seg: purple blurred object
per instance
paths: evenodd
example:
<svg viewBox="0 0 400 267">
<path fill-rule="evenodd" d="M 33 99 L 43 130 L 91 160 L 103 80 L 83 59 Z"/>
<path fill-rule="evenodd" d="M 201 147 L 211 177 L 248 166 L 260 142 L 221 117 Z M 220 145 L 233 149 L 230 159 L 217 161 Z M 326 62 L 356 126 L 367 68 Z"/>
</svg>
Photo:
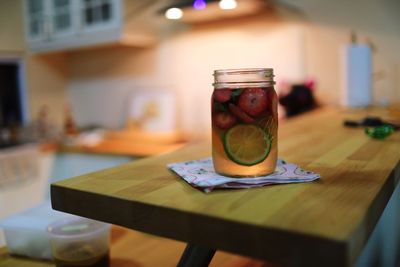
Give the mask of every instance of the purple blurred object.
<svg viewBox="0 0 400 267">
<path fill-rule="evenodd" d="M 197 10 L 201 10 L 206 8 L 206 4 L 205 0 L 195 0 L 193 4 L 193 8 Z"/>
</svg>

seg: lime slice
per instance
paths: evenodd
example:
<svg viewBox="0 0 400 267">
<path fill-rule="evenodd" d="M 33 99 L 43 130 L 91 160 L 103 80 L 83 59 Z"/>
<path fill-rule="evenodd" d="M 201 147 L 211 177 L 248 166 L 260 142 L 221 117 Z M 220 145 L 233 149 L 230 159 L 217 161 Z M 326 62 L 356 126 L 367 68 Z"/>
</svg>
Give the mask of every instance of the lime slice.
<svg viewBox="0 0 400 267">
<path fill-rule="evenodd" d="M 267 157 L 270 152 L 271 148 L 271 139 L 267 133 L 259 127 L 254 125 L 247 125 L 241 124 L 233 127 L 227 131 L 223 139 L 225 151 L 230 159 L 235 162 L 241 165 L 249 166 L 257 164 L 263 161 Z"/>
</svg>

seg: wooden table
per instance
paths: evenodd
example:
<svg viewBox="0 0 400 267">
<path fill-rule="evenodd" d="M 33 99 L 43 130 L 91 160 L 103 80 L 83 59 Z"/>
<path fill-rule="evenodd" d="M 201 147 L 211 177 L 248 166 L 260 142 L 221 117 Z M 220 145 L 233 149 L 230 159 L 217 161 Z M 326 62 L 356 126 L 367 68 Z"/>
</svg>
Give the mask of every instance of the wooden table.
<svg viewBox="0 0 400 267">
<path fill-rule="evenodd" d="M 168 170 L 165 165 L 169 163 L 210 156 L 210 146 L 208 142 L 189 146 L 173 153 L 145 159 L 113 168 L 77 177 L 52 184 L 51 189 L 52 204 L 55 209 L 127 227 L 133 229 L 194 244 L 203 249 L 199 254 L 212 255 L 213 249 L 218 249 L 293 266 L 351 266 L 356 260 L 400 179 L 400 133 L 395 133 L 384 141 L 369 139 L 361 129 L 343 128 L 342 123 L 344 118 L 361 118 L 370 111 L 357 111 L 351 112 L 334 109 L 323 109 L 314 111 L 281 124 L 279 132 L 279 152 L 280 156 L 305 168 L 320 173 L 322 177 L 319 181 L 311 183 L 279 185 L 247 190 L 221 190 L 206 194 L 191 187 Z M 385 111 L 378 111 L 379 115 L 386 115 Z"/>
</svg>

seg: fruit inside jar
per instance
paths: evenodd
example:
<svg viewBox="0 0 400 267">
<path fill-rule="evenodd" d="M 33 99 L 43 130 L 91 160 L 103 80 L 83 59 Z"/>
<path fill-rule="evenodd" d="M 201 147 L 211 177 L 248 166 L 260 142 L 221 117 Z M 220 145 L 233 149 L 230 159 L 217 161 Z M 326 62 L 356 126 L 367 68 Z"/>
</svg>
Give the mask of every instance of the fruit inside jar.
<svg viewBox="0 0 400 267">
<path fill-rule="evenodd" d="M 265 175 L 272 173 L 275 169 L 277 158 L 277 96 L 273 87 L 264 87 L 228 88 L 215 89 L 212 96 L 212 152 L 214 167 L 217 173 L 228 176 L 235 177 L 253 177 Z"/>
</svg>

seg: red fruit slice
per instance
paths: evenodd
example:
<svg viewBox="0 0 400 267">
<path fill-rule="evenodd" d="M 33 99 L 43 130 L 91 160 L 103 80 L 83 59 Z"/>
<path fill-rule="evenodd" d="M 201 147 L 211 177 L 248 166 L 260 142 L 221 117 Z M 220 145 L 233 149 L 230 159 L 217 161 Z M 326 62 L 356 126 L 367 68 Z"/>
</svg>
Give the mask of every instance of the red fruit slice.
<svg viewBox="0 0 400 267">
<path fill-rule="evenodd" d="M 231 103 L 230 103 L 228 107 L 229 107 L 229 111 L 233 113 L 233 114 L 243 122 L 248 124 L 256 122 L 255 121 L 255 119 L 246 114 L 246 113 L 237 106 Z"/>
<path fill-rule="evenodd" d="M 219 112 L 221 113 L 216 113 L 213 117 L 214 124 L 219 128 L 222 129 L 227 129 L 231 127 L 236 124 L 237 120 L 235 116 L 234 116 L 228 112 Z"/>
<path fill-rule="evenodd" d="M 267 109 L 270 114 L 275 114 L 277 111 L 277 101 L 278 101 L 276 92 L 275 91 L 273 88 L 268 88 L 267 92 L 268 98 L 268 107 Z"/>
<path fill-rule="evenodd" d="M 231 97 L 231 93 L 232 93 L 230 89 L 216 89 L 214 92 L 214 99 L 219 102 L 222 103 L 229 101 Z"/>
<path fill-rule="evenodd" d="M 238 101 L 238 106 L 245 112 L 250 115 L 255 116 L 259 115 L 262 112 L 267 108 L 268 102 L 268 98 L 266 90 L 265 90 L 261 88 L 246 88 L 241 94 Z"/>
</svg>

